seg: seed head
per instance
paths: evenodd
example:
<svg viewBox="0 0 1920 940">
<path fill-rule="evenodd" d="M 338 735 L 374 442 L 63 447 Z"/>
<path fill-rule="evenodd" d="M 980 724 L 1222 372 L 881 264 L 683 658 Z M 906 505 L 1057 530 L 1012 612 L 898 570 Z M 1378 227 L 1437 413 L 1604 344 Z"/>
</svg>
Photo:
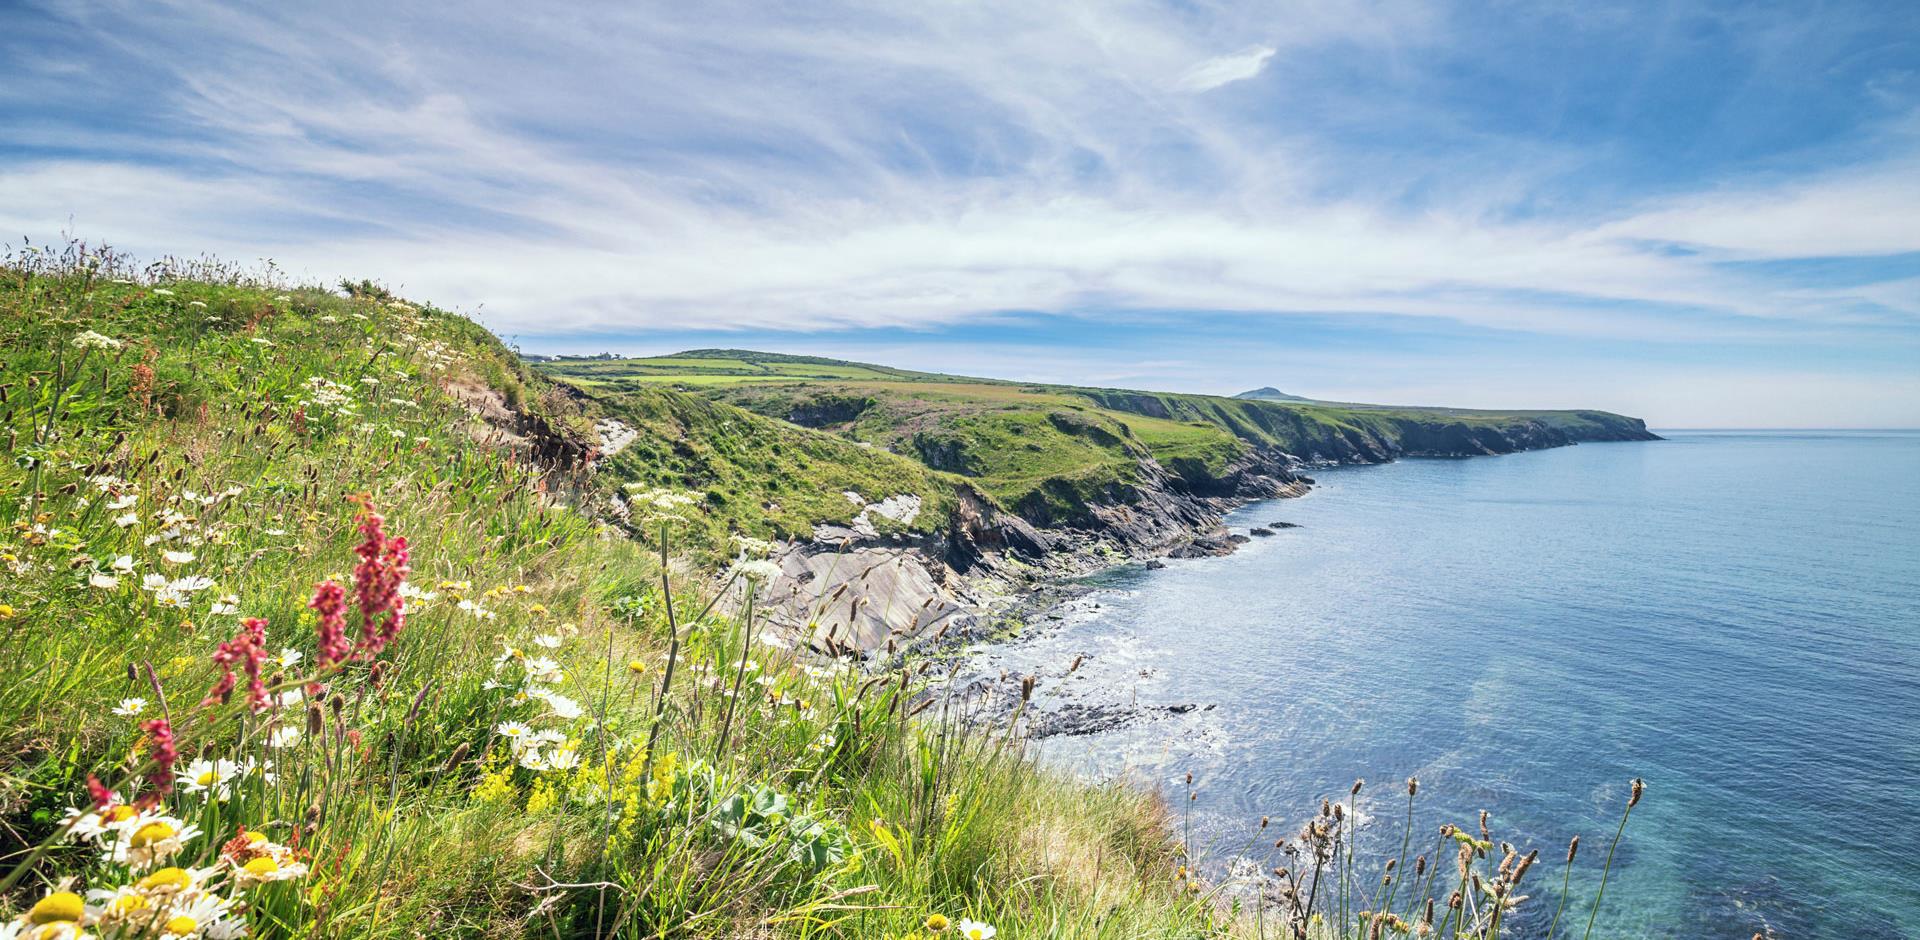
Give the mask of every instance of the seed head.
<svg viewBox="0 0 1920 940">
<path fill-rule="evenodd" d="M 1511 879 L 1512 883 L 1517 884 L 1521 881 L 1527 871 L 1538 859 L 1538 850 L 1533 850 L 1521 860 L 1514 870 Z"/>
<path fill-rule="evenodd" d="M 1571 838 L 1568 848 L 1566 857 L 1567 863 L 1571 864 L 1575 859 L 1580 841 L 1580 836 L 1576 835 Z"/>
<path fill-rule="evenodd" d="M 1628 809 L 1633 808 L 1640 800 L 1643 794 L 1645 785 L 1643 781 L 1639 778 L 1634 778 L 1631 782 L 1630 798 L 1628 805 Z"/>
<path fill-rule="evenodd" d="M 1417 777 L 1409 777 L 1407 780 L 1407 791 L 1410 797 L 1417 795 L 1419 785 Z"/>
</svg>

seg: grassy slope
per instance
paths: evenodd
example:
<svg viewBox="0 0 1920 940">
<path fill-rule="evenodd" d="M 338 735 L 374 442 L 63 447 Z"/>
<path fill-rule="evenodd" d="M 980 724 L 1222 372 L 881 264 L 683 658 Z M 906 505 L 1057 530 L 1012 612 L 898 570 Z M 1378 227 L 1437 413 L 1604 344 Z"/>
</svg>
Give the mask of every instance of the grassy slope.
<svg viewBox="0 0 1920 940">
<path fill-rule="evenodd" d="M 518 407 L 544 439 L 581 434 L 607 412 L 635 420 L 649 435 L 620 466 L 639 479 L 726 495 L 689 508 L 694 533 L 787 524 L 742 508 L 768 491 L 793 501 L 795 480 L 760 482 L 759 473 L 800 475 L 851 460 L 857 480 L 901 470 L 902 462 L 857 466 L 864 451 L 671 392 L 585 402 L 548 385 L 475 324 L 428 307 L 255 283 L 219 269 L 130 275 L 99 257 L 26 255 L 0 265 L 1 522 L 10 532 L 0 576 L 0 825 L 1 918 L 70 878 L 79 889 L 121 885 L 134 876 L 86 847 L 60 844 L 32 865 L 19 852 L 53 833 L 90 772 L 130 793 L 152 747 L 113 704 L 134 695 L 171 717 L 183 755 L 274 763 L 275 779 L 242 772 L 225 802 L 178 790 L 160 806 L 207 829 L 175 861 L 205 866 L 240 824 L 297 847 L 313 872 L 292 882 L 246 890 L 252 931 L 259 937 L 903 935 L 930 912 L 992 920 L 1011 936 L 1198 936 L 1216 931 L 1215 915 L 1170 877 L 1176 859 L 1149 797 L 1125 789 L 1070 786 L 1035 772 L 1006 740 L 956 734 L 939 707 L 907 722 L 905 701 L 923 682 L 913 661 L 878 679 L 811 667 L 759 646 L 742 673 L 741 631 L 685 590 L 669 605 L 648 549 L 552 497 L 590 495 L 602 482 L 543 470 L 516 457 L 466 406 L 481 392 Z M 376 678 L 364 662 L 330 675 L 310 717 L 298 703 L 250 716 L 242 703 L 196 705 L 216 673 L 209 657 L 243 616 L 265 618 L 268 649 L 302 652 L 303 663 L 268 669 L 276 688 L 299 689 L 315 661 L 312 586 L 353 566 L 355 494 L 367 494 L 411 545 L 414 584 L 426 590 Z M 517 769 L 493 725 L 509 718 L 564 735 L 579 769 Z M 681 650 L 649 777 L 640 757 L 655 711 L 671 605 Z M 539 685 L 584 707 L 580 716 L 525 694 L 525 661 L 546 654 L 558 663 Z M 147 576 L 212 581 L 175 599 L 141 586 Z M 280 750 L 266 747 L 270 732 L 314 721 L 324 729 Z M 114 349 L 75 345 L 88 330 L 112 340 Z M 781 461 L 754 470 L 744 454 Z"/>
<path fill-rule="evenodd" d="M 639 487 L 687 491 L 698 495 L 700 511 L 688 517 L 696 524 L 682 532 L 708 552 L 725 552 L 730 533 L 763 539 L 806 536 L 817 522 L 848 522 L 862 509 L 843 494 L 854 491 L 870 502 L 905 493 L 922 497 L 922 511 L 905 529 L 928 532 L 944 525 L 954 506 L 954 482 L 913 461 L 831 435 L 794 426 L 704 398 L 657 387 L 615 391 L 602 386 L 587 388 L 597 410 L 640 431 L 638 439 L 603 463 L 603 475 Z"/>
<path fill-rule="evenodd" d="M 1104 489 L 1137 481 L 1140 457 L 1150 456 L 1193 486 L 1202 487 L 1253 448 L 1273 448 L 1302 456 L 1336 460 L 1377 460 L 1402 455 L 1493 452 L 1574 440 L 1623 439 L 1645 432 L 1638 422 L 1600 411 L 1478 411 L 1277 401 L 1020 383 L 913 372 L 868 364 L 735 350 L 697 350 L 675 356 L 628 360 L 562 360 L 539 363 L 540 370 L 603 390 L 685 389 L 777 418 L 836 430 L 847 437 L 917 458 L 929 466 L 974 478 L 991 495 L 1042 525 L 1072 518 Z"/>
</svg>

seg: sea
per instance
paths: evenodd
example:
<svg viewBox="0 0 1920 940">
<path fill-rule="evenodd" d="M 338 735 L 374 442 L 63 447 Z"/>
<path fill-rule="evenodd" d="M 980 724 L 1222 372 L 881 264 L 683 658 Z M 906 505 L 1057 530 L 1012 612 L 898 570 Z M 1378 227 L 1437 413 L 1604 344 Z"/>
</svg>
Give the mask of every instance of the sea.
<svg viewBox="0 0 1920 940">
<path fill-rule="evenodd" d="M 1404 460 L 1390 464 L 1317 470 L 1309 496 L 1251 504 L 1227 519 L 1234 532 L 1289 523 L 1225 556 L 1114 568 L 1086 581 L 1090 593 L 978 655 L 979 670 L 1038 676 L 1037 708 L 1106 704 L 1124 719 L 1114 730 L 1040 739 L 1041 759 L 1089 779 L 1127 778 L 1162 790 L 1202 869 L 1221 879 L 1275 861 L 1256 826 L 1263 815 L 1284 835 L 1364 779 L 1357 803 L 1363 859 L 1396 855 L 1407 816 L 1406 778 L 1418 777 L 1413 852 L 1430 851 L 1441 822 L 1476 831 L 1484 809 L 1496 839 L 1541 852 L 1514 936 L 1540 935 L 1570 876 L 1567 926 L 1582 931 L 1634 777 L 1647 783 L 1615 852 L 1594 938 L 1920 938 L 1920 431 L 1674 431 L 1658 442 L 1592 444 L 1496 457 Z M 1567 843 L 1577 833 L 1583 846 L 1570 875 L 1562 872 Z"/>
</svg>

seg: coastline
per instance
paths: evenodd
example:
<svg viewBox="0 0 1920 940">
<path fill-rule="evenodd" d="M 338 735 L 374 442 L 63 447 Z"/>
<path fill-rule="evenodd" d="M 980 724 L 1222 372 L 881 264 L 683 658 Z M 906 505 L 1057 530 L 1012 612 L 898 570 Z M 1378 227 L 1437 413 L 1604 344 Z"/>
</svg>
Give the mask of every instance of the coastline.
<svg viewBox="0 0 1920 940">
<path fill-rule="evenodd" d="M 771 557 L 783 574 L 766 593 L 768 636 L 830 656 L 872 663 L 890 662 L 907 651 L 951 659 L 955 650 L 989 643 L 1055 617 L 1059 610 L 1091 590 L 1083 580 L 1128 564 L 1158 565 L 1162 559 L 1224 556 L 1263 533 L 1236 534 L 1224 522 L 1231 513 L 1256 503 L 1305 496 L 1315 484 L 1308 470 L 1390 463 L 1405 457 L 1458 459 L 1542 450 L 1584 443 L 1661 440 L 1641 427 L 1633 435 L 1607 436 L 1584 441 L 1550 437 L 1502 437 L 1502 449 L 1464 452 L 1451 446 L 1383 454 L 1364 450 L 1302 458 L 1270 448 L 1256 449 L 1223 472 L 1208 490 L 1198 493 L 1150 461 L 1142 461 L 1142 483 L 1093 508 L 1084 524 L 1043 529 L 978 497 L 967 499 L 945 530 L 932 536 L 908 536 L 870 526 L 816 526 L 813 539 L 788 545 Z M 867 507 L 884 513 L 885 500 Z"/>
</svg>

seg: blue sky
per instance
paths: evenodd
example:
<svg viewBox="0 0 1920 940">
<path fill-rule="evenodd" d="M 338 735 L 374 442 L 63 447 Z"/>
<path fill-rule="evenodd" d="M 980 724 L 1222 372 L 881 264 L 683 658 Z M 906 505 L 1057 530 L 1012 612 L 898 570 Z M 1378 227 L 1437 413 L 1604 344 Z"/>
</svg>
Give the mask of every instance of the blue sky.
<svg viewBox="0 0 1920 940">
<path fill-rule="evenodd" d="M 1228 393 L 1263 384 L 1314 397 L 1477 406 L 1592 406 L 1641 415 L 1657 426 L 1920 426 L 1920 3 L 1117 2 L 562 4 L 0 2 L 0 239 L 48 241 L 66 231 L 138 253 L 270 258 L 299 277 L 371 277 L 479 318 L 529 351 L 653 353 L 715 345 L 811 352 L 973 374 Z"/>
</svg>

